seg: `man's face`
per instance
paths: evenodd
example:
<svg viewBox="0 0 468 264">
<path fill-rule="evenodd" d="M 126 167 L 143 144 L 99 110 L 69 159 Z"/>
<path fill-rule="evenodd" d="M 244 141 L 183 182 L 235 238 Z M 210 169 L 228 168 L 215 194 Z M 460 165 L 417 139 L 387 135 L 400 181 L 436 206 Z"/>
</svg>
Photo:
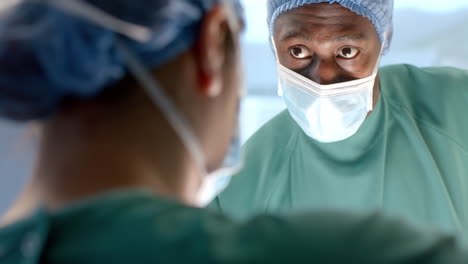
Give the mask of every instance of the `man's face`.
<svg viewBox="0 0 468 264">
<path fill-rule="evenodd" d="M 306 5 L 283 14 L 275 21 L 274 38 L 280 63 L 284 66 L 320 84 L 330 84 L 348 81 L 367 77 L 371 75 L 379 57 L 381 46 L 379 37 L 370 20 L 351 11 L 338 4 L 321 3 L 317 4 Z"/>
</svg>

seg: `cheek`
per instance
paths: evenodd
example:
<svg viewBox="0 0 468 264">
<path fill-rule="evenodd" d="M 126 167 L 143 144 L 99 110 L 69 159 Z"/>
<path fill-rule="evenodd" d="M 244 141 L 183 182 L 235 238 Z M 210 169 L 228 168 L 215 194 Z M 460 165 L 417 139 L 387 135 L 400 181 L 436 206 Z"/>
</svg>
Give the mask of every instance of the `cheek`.
<svg viewBox="0 0 468 264">
<path fill-rule="evenodd" d="M 379 57 L 380 49 L 376 49 L 364 54 L 361 54 L 358 59 L 346 61 L 346 60 L 339 61 L 338 64 L 342 69 L 345 72 L 354 78 L 358 79 L 367 77 L 372 74 L 375 67 L 376 63 L 379 63 Z"/>
<path fill-rule="evenodd" d="M 348 75 L 354 79 L 358 79 L 367 77 L 368 76 L 372 73 L 372 66 L 368 63 L 362 60 L 358 62 L 343 62 L 339 63 L 340 68 Z"/>
<path fill-rule="evenodd" d="M 311 59 L 297 59 L 291 56 L 288 50 L 284 50 L 279 56 L 279 60 L 281 64 L 282 65 L 287 68 L 293 70 L 293 71 L 303 69 L 309 66 L 310 62 Z"/>
</svg>

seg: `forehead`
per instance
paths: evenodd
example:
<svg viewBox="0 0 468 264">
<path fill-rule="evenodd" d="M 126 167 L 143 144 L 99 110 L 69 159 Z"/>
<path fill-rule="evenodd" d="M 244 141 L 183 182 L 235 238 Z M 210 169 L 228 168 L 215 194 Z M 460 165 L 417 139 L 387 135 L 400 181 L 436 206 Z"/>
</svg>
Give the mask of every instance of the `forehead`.
<svg viewBox="0 0 468 264">
<path fill-rule="evenodd" d="M 346 8 L 338 4 L 318 3 L 320 4 L 311 4 L 302 6 L 284 13 L 276 20 L 274 30 L 275 37 L 281 37 L 290 34 L 293 32 L 305 34 L 311 38 L 315 38 L 321 36 L 331 36 L 337 34 L 358 34 L 364 36 L 377 33 L 370 20 L 362 16 L 357 14 Z"/>
</svg>

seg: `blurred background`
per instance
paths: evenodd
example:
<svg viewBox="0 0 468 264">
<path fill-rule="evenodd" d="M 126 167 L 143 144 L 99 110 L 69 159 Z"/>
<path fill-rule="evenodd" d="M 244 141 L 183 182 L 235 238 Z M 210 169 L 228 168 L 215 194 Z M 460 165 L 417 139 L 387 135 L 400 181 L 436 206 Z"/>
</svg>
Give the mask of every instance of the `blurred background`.
<svg viewBox="0 0 468 264">
<path fill-rule="evenodd" d="M 395 0 L 394 27 L 394 37 L 390 51 L 382 59 L 381 65 L 398 64 L 404 63 L 416 65 L 421 67 L 436 66 L 453 66 L 468 69 L 468 0 Z M 244 103 L 243 112 L 241 116 L 242 124 L 242 140 L 246 140 L 267 121 L 285 109 L 282 98 L 277 96 L 277 88 L 276 66 L 274 57 L 268 41 L 269 37 L 266 22 L 266 0 L 243 0 L 247 17 L 247 29 L 244 39 L 244 57 L 246 81 L 248 89 L 248 95 Z"/>
<path fill-rule="evenodd" d="M 395 27 L 394 38 L 390 52 L 382 59 L 382 65 L 406 63 L 423 67 L 432 66 L 453 66 L 468 69 L 468 0 L 395 0 L 395 10 L 394 21 Z M 243 103 L 243 109 L 241 114 L 242 138 L 244 142 L 259 128 L 266 122 L 280 112 L 285 109 L 282 99 L 276 95 L 276 64 L 268 41 L 269 37 L 266 22 L 266 0 L 243 0 L 247 18 L 247 30 L 243 38 L 245 73 L 248 95 Z M 35 143 L 29 128 L 22 125 L 5 122 L 0 120 L 0 215 L 7 209 L 27 180 L 28 176 L 32 170 L 35 151 Z"/>
</svg>

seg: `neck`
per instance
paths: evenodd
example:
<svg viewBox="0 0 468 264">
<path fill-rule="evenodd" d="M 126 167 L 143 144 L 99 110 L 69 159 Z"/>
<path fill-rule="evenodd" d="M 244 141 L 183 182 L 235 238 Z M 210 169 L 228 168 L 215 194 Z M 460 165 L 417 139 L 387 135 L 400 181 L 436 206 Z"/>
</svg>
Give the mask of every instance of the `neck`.
<svg viewBox="0 0 468 264">
<path fill-rule="evenodd" d="M 373 109 L 375 109 L 381 95 L 380 83 L 380 79 L 379 75 L 377 75 L 374 86 L 373 93 L 373 99 L 372 97 L 373 103 Z M 373 111 L 370 111 L 367 116 L 368 118 L 372 113 Z"/>
<path fill-rule="evenodd" d="M 375 81 L 373 96 L 373 103 L 374 109 L 378 101 L 381 94 L 380 80 L 380 76 L 378 74 Z"/>
<path fill-rule="evenodd" d="M 193 174 L 198 171 L 193 165 L 191 158 L 172 129 L 161 114 L 157 114 L 149 125 L 134 116 L 118 116 L 114 113 L 113 115 L 98 117 L 94 114 L 81 116 L 65 115 L 46 122 L 43 127 L 39 156 L 36 171 L 28 186 L 5 219 L 6 222 L 12 222 L 20 218 L 24 217 L 40 204 L 51 210 L 55 210 L 75 201 L 109 191 L 118 189 L 139 188 L 145 188 L 161 196 L 176 199 L 189 204 L 200 178 Z M 140 127 L 143 122 L 148 127 Z"/>
</svg>

